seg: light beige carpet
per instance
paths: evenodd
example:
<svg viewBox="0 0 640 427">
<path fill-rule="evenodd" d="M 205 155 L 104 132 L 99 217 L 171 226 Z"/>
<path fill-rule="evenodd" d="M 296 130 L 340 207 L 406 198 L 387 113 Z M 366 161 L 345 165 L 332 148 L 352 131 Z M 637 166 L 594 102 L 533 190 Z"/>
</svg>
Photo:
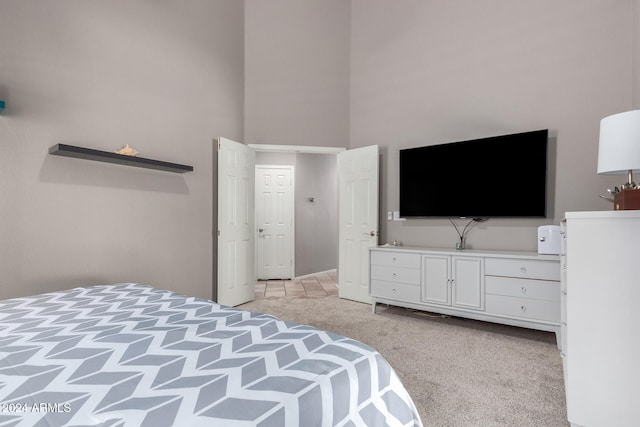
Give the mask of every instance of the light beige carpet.
<svg viewBox="0 0 640 427">
<path fill-rule="evenodd" d="M 289 321 L 309 325 L 353 338 L 376 348 L 394 368 L 412 397 L 425 426 L 567 426 L 566 409 L 561 358 L 555 342 L 555 334 L 458 318 L 429 317 L 424 313 L 394 307 L 378 306 L 377 315 L 371 314 L 371 306 L 330 296 L 322 298 L 305 297 L 289 298 L 268 298 L 241 305 L 242 309 L 272 314 Z"/>
</svg>

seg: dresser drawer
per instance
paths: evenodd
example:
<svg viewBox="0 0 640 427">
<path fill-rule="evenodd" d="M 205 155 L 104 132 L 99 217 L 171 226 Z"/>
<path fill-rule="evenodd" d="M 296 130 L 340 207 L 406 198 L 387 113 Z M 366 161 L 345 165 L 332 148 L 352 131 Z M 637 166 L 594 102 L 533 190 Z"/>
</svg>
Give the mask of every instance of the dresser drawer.
<svg viewBox="0 0 640 427">
<path fill-rule="evenodd" d="M 497 314 L 517 318 L 523 318 L 540 320 L 560 323 L 560 306 L 559 302 L 546 301 L 490 294 L 486 295 L 485 306 L 487 314 Z"/>
<path fill-rule="evenodd" d="M 371 296 L 385 298 L 393 299 L 401 301 L 420 302 L 420 286 L 406 284 L 381 281 L 372 279 L 370 292 Z"/>
<path fill-rule="evenodd" d="M 485 274 L 493 276 L 502 276 L 549 280 L 560 280 L 560 262 L 525 259 L 493 258 L 487 258 L 485 261 Z"/>
<path fill-rule="evenodd" d="M 371 279 L 400 283 L 419 285 L 421 277 L 420 269 L 382 266 L 378 265 L 371 265 Z"/>
<path fill-rule="evenodd" d="M 509 277 L 487 276 L 485 279 L 486 293 L 491 294 L 524 298 L 544 300 L 558 302 L 560 301 L 560 286 L 559 282 L 553 281 L 513 278 Z"/>
<path fill-rule="evenodd" d="M 394 266 L 408 268 L 420 268 L 421 264 L 421 255 L 416 253 L 409 253 L 393 251 L 371 251 L 371 264 L 375 265 L 390 266 Z"/>
</svg>

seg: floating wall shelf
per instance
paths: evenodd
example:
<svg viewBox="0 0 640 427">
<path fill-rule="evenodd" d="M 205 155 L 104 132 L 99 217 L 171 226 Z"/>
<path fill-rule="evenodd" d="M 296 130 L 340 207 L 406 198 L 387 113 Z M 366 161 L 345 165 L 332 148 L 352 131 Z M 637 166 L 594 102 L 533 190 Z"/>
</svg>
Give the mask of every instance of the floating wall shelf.
<svg viewBox="0 0 640 427">
<path fill-rule="evenodd" d="M 54 155 L 97 161 L 158 170 L 176 173 L 182 173 L 194 171 L 192 166 L 191 166 L 149 159 L 140 157 L 117 154 L 118 153 L 98 150 L 64 144 L 56 144 L 49 149 L 49 154 Z"/>
</svg>

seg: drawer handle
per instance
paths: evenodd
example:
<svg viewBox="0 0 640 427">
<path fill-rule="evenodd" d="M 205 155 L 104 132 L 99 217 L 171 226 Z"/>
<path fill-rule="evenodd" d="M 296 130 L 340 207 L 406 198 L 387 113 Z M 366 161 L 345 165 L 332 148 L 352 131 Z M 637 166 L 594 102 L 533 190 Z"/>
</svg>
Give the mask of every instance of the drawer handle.
<svg viewBox="0 0 640 427">
<path fill-rule="evenodd" d="M 527 309 L 525 305 L 521 305 L 520 307 L 521 311 L 526 312 L 526 308 Z"/>
<path fill-rule="evenodd" d="M 526 295 L 527 289 L 525 286 L 521 286 L 521 291 L 524 295 L 525 293 Z"/>
<path fill-rule="evenodd" d="M 396 293 L 396 289 L 394 287 L 392 290 L 393 293 Z"/>
<path fill-rule="evenodd" d="M 521 269 L 520 269 L 522 273 L 526 273 L 527 270 L 526 267 L 521 267 Z"/>
<path fill-rule="evenodd" d="M 395 274 L 394 272 L 392 275 L 393 278 L 396 278 L 397 276 L 396 272 Z"/>
<path fill-rule="evenodd" d="M 393 257 L 392 260 L 394 262 L 396 262 L 396 257 Z"/>
</svg>

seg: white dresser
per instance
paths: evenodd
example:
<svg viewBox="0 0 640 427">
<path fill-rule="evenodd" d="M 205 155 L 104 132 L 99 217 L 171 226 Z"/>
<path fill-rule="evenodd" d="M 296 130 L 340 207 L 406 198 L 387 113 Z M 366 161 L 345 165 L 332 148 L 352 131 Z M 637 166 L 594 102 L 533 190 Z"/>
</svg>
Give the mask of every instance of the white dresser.
<svg viewBox="0 0 640 427">
<path fill-rule="evenodd" d="M 563 223 L 562 284 L 563 360 L 564 364 L 568 419 L 573 426 L 594 427 L 631 427 L 640 425 L 640 305 L 640 256 L 636 251 L 640 243 L 640 211 L 605 211 L 601 212 L 567 212 Z"/>
<path fill-rule="evenodd" d="M 379 247 L 370 249 L 370 294 L 373 301 L 373 313 L 377 303 L 383 303 L 480 320 L 555 332 L 558 336 L 560 330 L 560 257 L 553 255 L 542 255 L 526 252 L 488 251 L 398 247 Z"/>
</svg>

